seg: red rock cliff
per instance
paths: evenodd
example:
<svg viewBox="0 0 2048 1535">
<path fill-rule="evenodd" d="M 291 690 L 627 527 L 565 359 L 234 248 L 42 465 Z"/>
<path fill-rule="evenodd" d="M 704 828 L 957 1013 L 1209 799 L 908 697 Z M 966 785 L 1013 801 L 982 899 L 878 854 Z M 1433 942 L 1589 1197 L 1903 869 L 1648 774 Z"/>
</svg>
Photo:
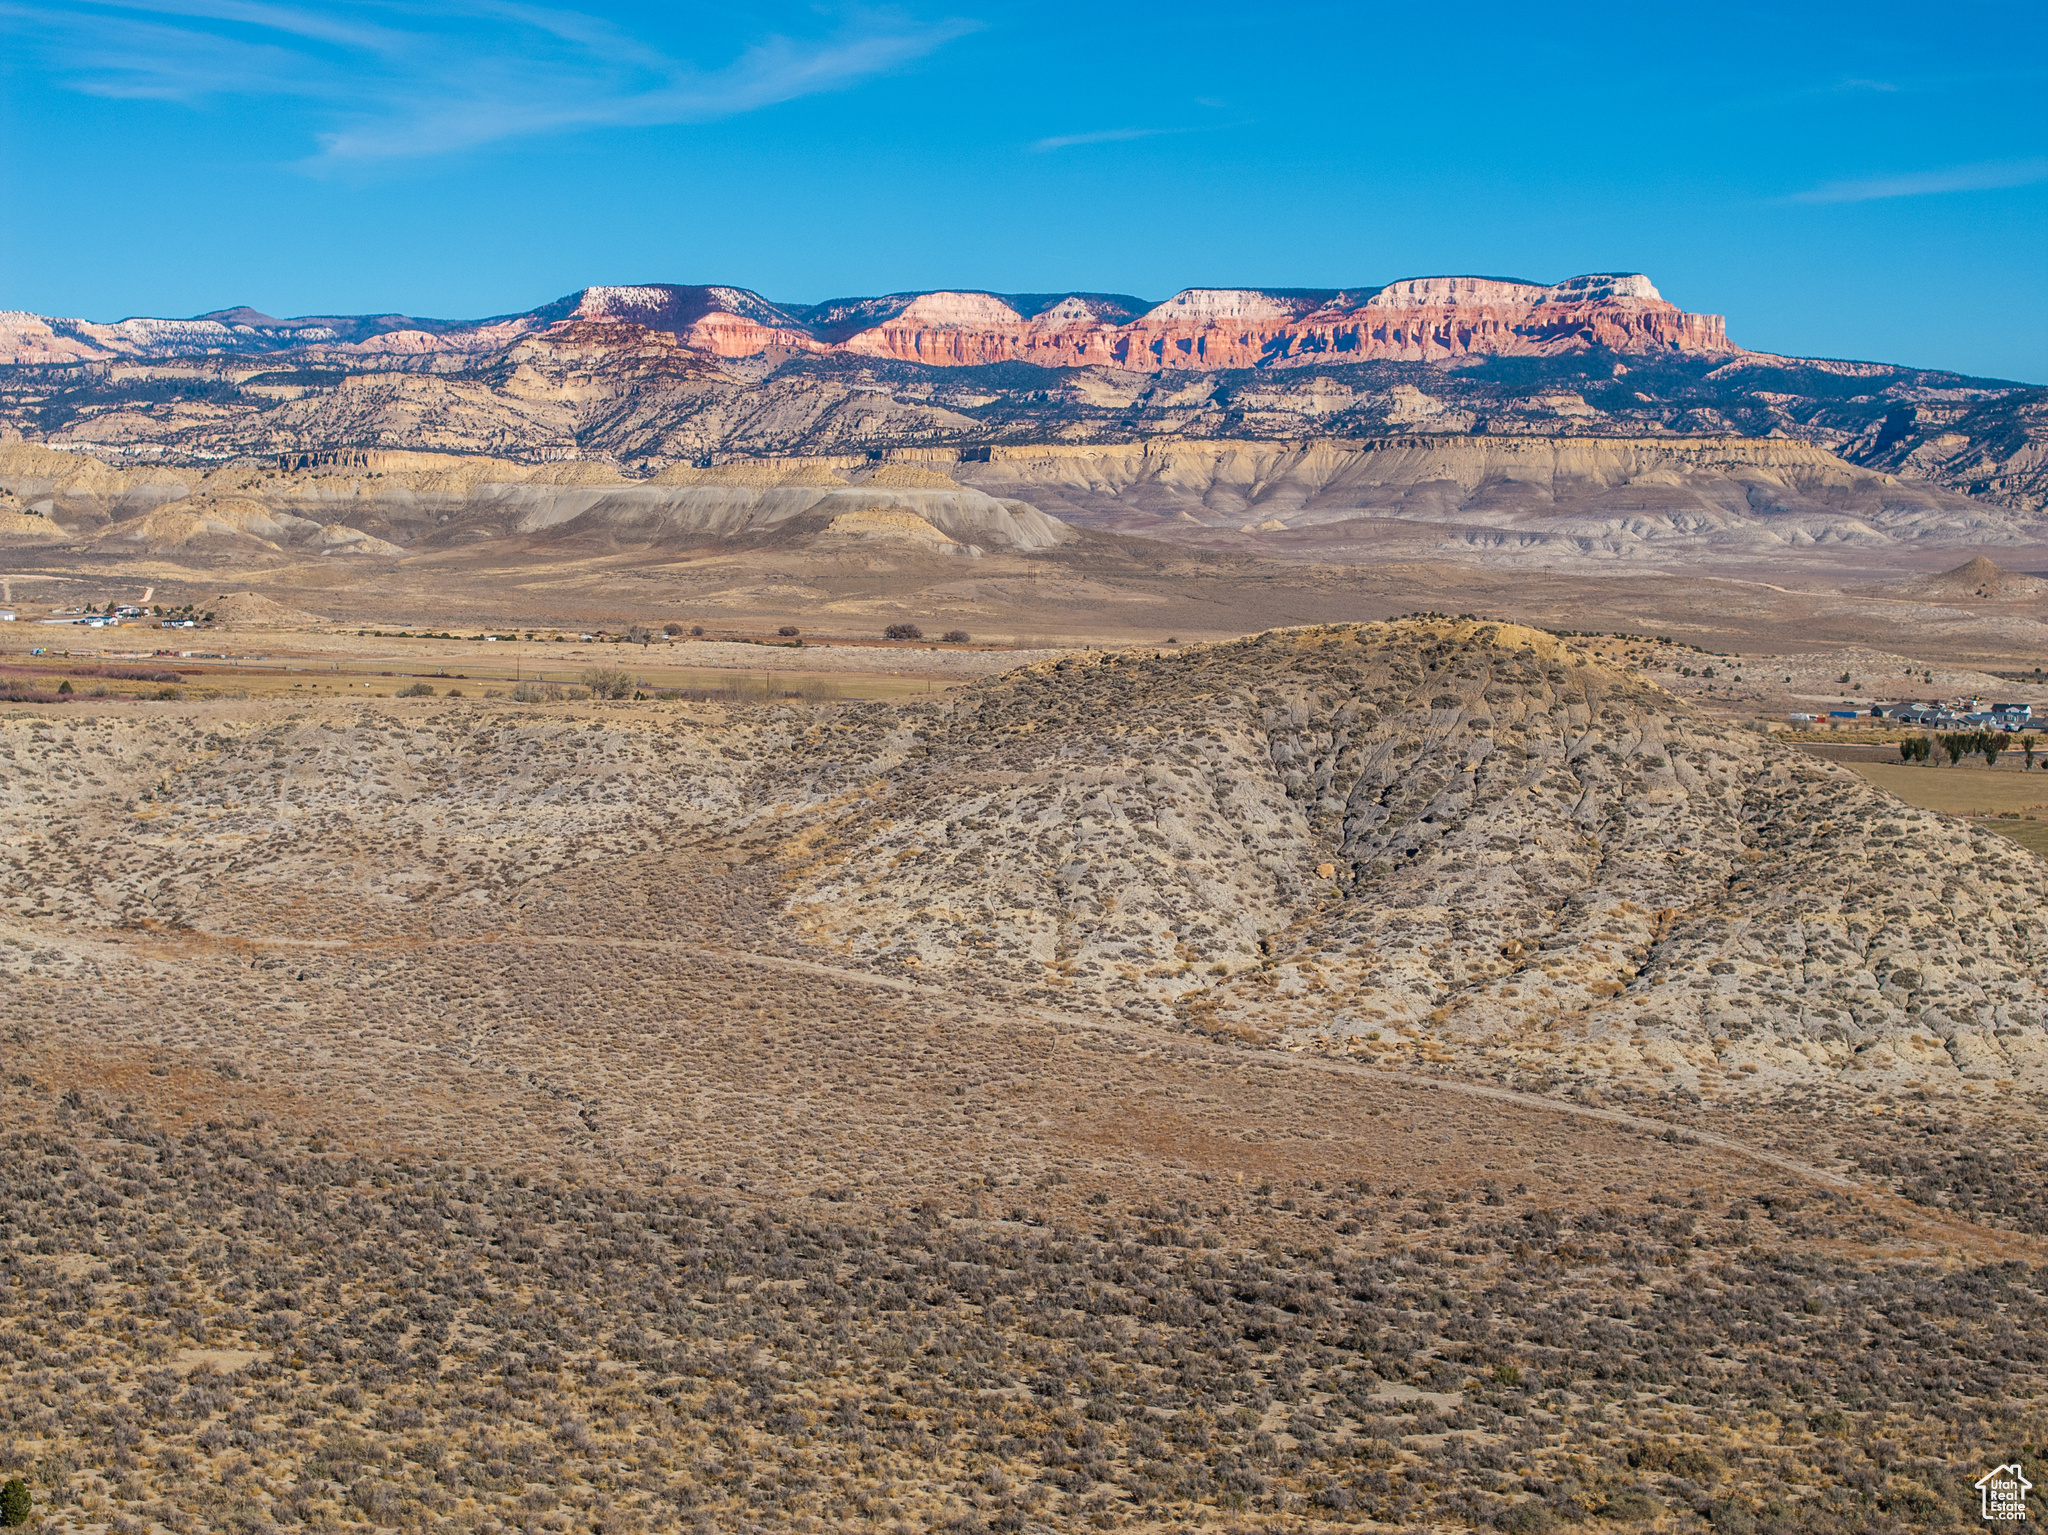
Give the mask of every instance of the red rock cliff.
<svg viewBox="0 0 2048 1535">
<path fill-rule="evenodd" d="M 1603 274 L 1544 285 L 1475 277 L 1418 278 L 1353 292 L 1192 288 L 1140 313 L 1142 302 L 1108 294 L 1007 299 L 980 291 L 936 291 L 786 308 L 738 287 L 657 284 L 590 287 L 535 310 L 478 322 L 413 321 L 398 315 L 279 321 L 237 310 L 187 320 L 131 319 L 108 325 L 0 311 L 0 362 L 73 361 L 115 357 L 327 349 L 353 354 L 493 351 L 530 336 L 597 326 L 634 326 L 702 355 L 741 359 L 777 349 L 849 353 L 943 367 L 1019 360 L 1043 365 L 1196 370 L 1281 365 L 1317 360 L 1431 360 L 1467 355 L 1553 355 L 1599 346 L 1622 352 L 1732 352 L 1721 316 L 1682 313 L 1639 274 Z"/>
<path fill-rule="evenodd" d="M 1413 279 L 1365 295 L 1305 296 L 1256 290 L 1188 289 L 1131 322 L 1107 323 L 1083 301 L 1071 298 L 1027 319 L 991 294 L 936 293 L 921 296 L 893 317 L 838 344 L 838 350 L 942 366 L 1021 360 L 1048 366 L 1099 365 L 1148 370 L 1241 368 L 1315 358 L 1428 360 L 1467 355 L 1551 355 L 1600 346 L 1627 352 L 1732 352 L 1721 316 L 1687 314 L 1663 299 L 1645 276 L 1587 276 L 1548 286 L 1463 277 Z"/>
</svg>

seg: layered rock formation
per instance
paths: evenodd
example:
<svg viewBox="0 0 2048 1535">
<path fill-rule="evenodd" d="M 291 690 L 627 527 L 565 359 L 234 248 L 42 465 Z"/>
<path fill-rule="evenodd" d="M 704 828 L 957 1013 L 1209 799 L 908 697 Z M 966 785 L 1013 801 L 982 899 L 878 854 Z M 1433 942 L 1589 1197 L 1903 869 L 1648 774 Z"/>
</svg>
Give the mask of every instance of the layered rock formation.
<svg viewBox="0 0 2048 1535">
<path fill-rule="evenodd" d="M 2013 389 L 1990 398 L 1976 391 L 1952 389 L 1922 390 L 1898 401 L 1881 420 L 1870 423 L 1850 450 L 1860 459 L 1899 473 L 1954 485 L 1973 494 L 2037 512 L 2048 510 L 2048 389 Z"/>
<path fill-rule="evenodd" d="M 1550 285 L 1477 277 L 1420 278 L 1359 290 L 1187 289 L 1152 307 L 1123 295 L 998 295 L 977 291 L 936 291 L 800 307 L 776 305 L 743 288 L 665 284 L 592 287 L 526 313 L 473 322 L 422 321 L 399 315 L 279 320 L 242 308 L 185 320 L 131 319 L 109 324 L 0 312 L 0 362 L 31 363 L 328 349 L 355 354 L 472 353 L 500 348 L 522 336 L 591 321 L 626 323 L 672 336 L 685 347 L 723 358 L 751 357 L 776 349 L 847 353 L 947 367 L 1022 360 L 1049 367 L 1096 366 L 1142 370 L 1240 368 L 1319 358 L 1428 360 L 1471 355 L 1554 355 L 1599 347 L 1624 352 L 1730 352 L 1722 317 L 1682 313 L 1641 274 L 1598 274 Z"/>
<path fill-rule="evenodd" d="M 90 457 L 26 444 L 0 445 L 0 490 L 44 518 L 20 517 L 16 536 L 69 536 L 111 549 L 242 548 L 248 557 L 427 554 L 489 540 L 665 549 L 766 534 L 958 552 L 1044 553 L 1070 540 L 1076 527 L 1222 549 L 1362 564 L 1393 558 L 1454 558 L 1496 567 L 1642 570 L 1769 568 L 1775 581 L 1788 560 L 1817 560 L 1832 571 L 1884 571 L 1915 549 L 2021 548 L 2044 541 L 2041 523 L 2024 515 L 1852 465 L 1821 449 L 1780 439 L 1725 437 L 1615 439 L 1414 434 L 1351 442 L 1200 441 L 909 450 L 878 466 L 864 455 L 754 461 L 629 478 L 604 462 L 528 465 L 479 455 L 375 452 L 273 474 L 254 468 L 116 470 Z"/>
<path fill-rule="evenodd" d="M 1029 556 L 1072 542 L 1074 530 L 1021 500 L 993 496 L 929 470 L 901 465 L 872 470 L 863 459 L 676 471 L 630 482 L 608 466 L 581 462 L 535 467 L 486 458 L 418 453 L 363 454 L 361 464 L 322 466 L 274 478 L 237 466 L 213 471 L 115 470 L 91 458 L 24 444 L 0 444 L 0 509 L 26 506 L 40 515 L 0 516 L 0 539 L 66 537 L 89 551 L 215 554 L 264 565 L 288 559 L 426 555 L 483 543 L 672 548 L 771 534 L 896 545 L 971 559 L 992 551 Z"/>
<path fill-rule="evenodd" d="M 852 339 L 847 349 L 920 362 L 1022 360 L 1053 366 L 1096 365 L 1142 369 L 1236 369 L 1314 360 L 1438 360 L 1469 355 L 1553 355 L 1601 347 L 1623 353 L 1731 351 L 1722 317 L 1683 313 L 1663 299 L 1645 276 L 1577 277 L 1554 286 L 1465 277 L 1415 279 L 1370 292 L 1187 289 L 1127 324 L 1109 324 L 1068 305 L 992 325 L 969 312 L 906 326 L 909 313 Z"/>
<path fill-rule="evenodd" d="M 948 459 L 1037 446 L 1380 442 L 1390 437 L 1759 440 L 1785 437 L 1876 473 L 1881 519 L 1927 510 L 1922 481 L 2036 518 L 2048 504 L 2048 390 L 1927 370 L 1732 351 L 1720 318 L 1679 312 L 1641 275 L 1600 275 L 1547 286 L 1476 277 L 1419 278 L 1362 290 L 1188 289 L 1159 305 L 1123 294 L 941 291 L 781 307 L 738 287 L 593 286 L 529 312 L 464 323 L 391 315 L 278 320 L 246 309 L 110 325 L 0 313 L 0 437 L 86 450 L 117 462 L 203 464 L 261 456 L 295 468 L 392 450 L 470 454 L 534 464 L 594 458 L 638 479 L 673 467 L 772 458 L 947 452 Z M 1638 506 L 1606 496 L 1614 512 L 1684 510 L 1678 493 Z M 1445 502 L 1451 487 L 1415 484 L 1408 512 Z M 1987 543 L 2048 542 L 2042 529 L 1990 530 Z"/>
<path fill-rule="evenodd" d="M 1613 438 L 1418 433 L 1353 441 L 1158 441 L 1140 444 L 995 446 L 948 467 L 948 473 L 993 495 L 1029 501 L 1075 525 L 1184 541 L 1242 545 L 1247 535 L 1264 550 L 1347 560 L 1399 552 L 1548 567 L 1779 561 L 1825 550 L 1833 563 L 1882 563 L 1908 548 L 2033 544 L 2044 534 L 2037 520 L 1855 465 L 1813 445 L 1779 439 L 1724 436 Z"/>
<path fill-rule="evenodd" d="M 244 306 L 186 319 L 135 317 L 112 323 L 42 316 L 22 311 L 0 311 L 0 363 L 28 364 L 62 362 L 252 355 L 314 349 L 404 352 L 488 350 L 535 326 L 536 315 L 475 322 L 428 320 L 399 315 L 274 318 Z"/>
</svg>

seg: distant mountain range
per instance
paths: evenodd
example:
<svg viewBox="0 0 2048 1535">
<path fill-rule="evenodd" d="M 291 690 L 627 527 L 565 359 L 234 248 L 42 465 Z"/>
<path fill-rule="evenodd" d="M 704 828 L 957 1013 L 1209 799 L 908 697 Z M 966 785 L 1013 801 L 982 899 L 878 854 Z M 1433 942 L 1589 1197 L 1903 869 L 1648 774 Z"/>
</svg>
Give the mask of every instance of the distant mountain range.
<svg viewBox="0 0 2048 1535">
<path fill-rule="evenodd" d="M 395 314 L 274 318 L 242 307 L 186 319 L 134 318 L 108 323 L 0 311 L 0 438 L 89 451 L 110 461 L 203 464 L 260 456 L 306 464 L 339 454 L 425 450 L 541 463 L 599 460 L 632 477 L 744 458 L 933 451 L 952 458 L 1020 444 L 1098 445 L 1181 440 L 1283 442 L 1431 437 L 1777 437 L 1824 449 L 1857 468 L 1922 481 L 2034 516 L 2048 509 L 2048 389 L 1879 363 L 1784 358 L 1734 346 L 1722 317 L 1679 310 L 1642 274 L 1606 272 L 1549 284 L 1479 276 L 1422 277 L 1356 289 L 1188 288 L 1159 303 L 1127 295 L 940 290 L 788 306 L 737 286 L 593 286 L 524 313 L 457 322 Z"/>
<path fill-rule="evenodd" d="M 29 364 L 144 358 L 257 355 L 313 349 L 351 357 L 492 353 L 527 335 L 622 323 L 670 336 L 682 347 L 725 359 L 779 351 L 850 354 L 948 367 L 1020 360 L 1048 367 L 1101 366 L 1139 370 L 1237 368 L 1339 359 L 1428 361 L 1470 355 L 1557 355 L 1599 347 L 1623 353 L 1730 351 L 1722 317 L 1682 313 L 1641 274 L 1594 274 L 1551 284 L 1469 276 L 1427 277 L 1354 290 L 1186 289 L 1157 305 L 1125 294 L 998 294 L 976 291 L 925 291 L 792 307 L 736 287 L 663 284 L 589 287 L 529 312 L 471 321 L 430 320 L 396 314 L 275 318 L 241 307 L 186 319 L 132 318 L 110 323 L 0 312 L 0 363 Z"/>
</svg>

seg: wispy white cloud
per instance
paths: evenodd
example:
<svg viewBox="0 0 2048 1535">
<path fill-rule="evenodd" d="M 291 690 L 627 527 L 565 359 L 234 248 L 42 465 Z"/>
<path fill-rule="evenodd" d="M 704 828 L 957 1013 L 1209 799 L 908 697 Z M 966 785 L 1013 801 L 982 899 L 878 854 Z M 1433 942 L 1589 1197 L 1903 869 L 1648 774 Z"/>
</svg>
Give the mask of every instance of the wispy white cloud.
<svg viewBox="0 0 2048 1535">
<path fill-rule="evenodd" d="M 235 37 L 199 35 L 184 27 L 125 16 L 83 16 L 0 3 L 0 29 L 22 42 L 21 54 L 41 52 L 52 62 L 62 83 L 87 94 L 113 98 L 191 101 L 210 95 L 233 92 L 310 94 L 305 55 L 290 45 Z"/>
<path fill-rule="evenodd" d="M 1788 197 L 1785 201 L 1804 204 L 1836 204 L 1951 193 L 2013 188 L 2048 181 L 2048 156 L 2023 160 L 1981 163 L 1868 179 L 1831 182 Z"/>
<path fill-rule="evenodd" d="M 714 120 L 845 87 L 921 57 L 967 29 L 962 23 L 844 34 L 816 44 L 775 37 L 751 48 L 725 67 L 706 71 L 679 68 L 654 81 L 632 82 L 594 68 L 581 80 L 564 80 L 557 71 L 520 59 L 473 60 L 445 99 L 422 105 L 403 103 L 321 136 L 323 158 L 335 162 L 386 160 L 453 152 L 505 139 L 601 127 L 646 126 Z"/>
<path fill-rule="evenodd" d="M 1036 152 L 1045 152 L 1086 145 L 1134 140 L 1193 131 L 1187 128 L 1127 127 L 1048 137 L 1034 141 L 1030 147 Z"/>
<path fill-rule="evenodd" d="M 99 96 L 197 103 L 221 95 L 292 97 L 326 109 L 310 165 L 329 167 L 431 157 L 510 140 L 596 128 L 710 121 L 849 86 L 907 64 L 976 28 L 972 21 L 922 20 L 892 11 L 850 11 L 826 34 L 803 37 L 763 34 L 711 67 L 680 58 L 602 16 L 513 0 L 356 0 L 315 10 L 264 0 L 0 0 L 0 33 L 11 34 L 70 88 Z"/>
</svg>

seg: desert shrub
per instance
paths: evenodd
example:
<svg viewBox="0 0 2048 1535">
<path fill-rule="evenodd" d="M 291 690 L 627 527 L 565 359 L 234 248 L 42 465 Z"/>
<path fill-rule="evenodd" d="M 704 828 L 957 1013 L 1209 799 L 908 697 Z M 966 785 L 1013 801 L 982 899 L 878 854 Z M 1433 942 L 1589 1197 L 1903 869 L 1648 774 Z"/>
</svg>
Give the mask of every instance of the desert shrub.
<svg viewBox="0 0 2048 1535">
<path fill-rule="evenodd" d="M 178 683 L 183 675 L 174 669 L 145 667 L 103 666 L 68 667 L 74 677 L 85 676 L 118 680 L 163 683 Z"/>
<path fill-rule="evenodd" d="M 785 638 L 797 637 L 800 633 L 799 627 L 792 625 L 783 625 L 776 630 L 778 635 Z"/>
<path fill-rule="evenodd" d="M 633 691 L 633 679 L 626 671 L 616 668 L 594 667 L 585 670 L 581 675 L 581 680 L 593 698 L 624 699 Z"/>
<path fill-rule="evenodd" d="M 691 637 L 701 637 L 705 632 L 703 626 L 699 625 L 692 625 L 688 631 Z"/>
<path fill-rule="evenodd" d="M 945 632 L 942 637 L 945 642 L 957 644 L 964 644 L 970 642 L 970 635 L 968 631 L 956 628 Z"/>
<path fill-rule="evenodd" d="M 32 1514 L 33 1501 L 29 1485 L 21 1477 L 13 1477 L 0 1487 L 0 1525 L 12 1527 L 27 1524 Z"/>
<path fill-rule="evenodd" d="M 397 691 L 396 696 L 404 698 L 434 696 L 434 688 L 422 680 Z"/>
<path fill-rule="evenodd" d="M 57 692 L 62 695 L 70 695 L 74 693 L 74 687 L 68 679 L 61 682 L 58 687 Z"/>
<path fill-rule="evenodd" d="M 1487 1274 L 1431 1239 L 1391 1262 L 1382 1253 L 1187 1246 L 1183 1233 L 1144 1243 L 1023 1222 L 1001 1233 L 930 1202 L 908 1221 L 873 1227 L 828 1194 L 812 1209 L 729 1203 L 712 1181 L 650 1200 L 630 1185 L 583 1186 L 425 1160 L 306 1161 L 215 1123 L 207 1137 L 168 1138 L 139 1120 L 95 1127 L 134 1162 L 104 1170 L 64 1140 L 23 1137 L 0 1118 L 0 1202 L 63 1180 L 79 1197 L 44 1201 L 47 1235 L 73 1249 L 120 1242 L 122 1201 L 162 1199 L 176 1223 L 96 1282 L 129 1304 L 177 1309 L 226 1268 L 207 1222 L 253 1158 L 276 1195 L 266 1226 L 225 1291 L 272 1293 L 253 1320 L 306 1358 L 303 1384 L 292 1371 L 153 1373 L 135 1344 L 115 1344 L 131 1405 L 104 1421 L 151 1434 L 158 1470 L 120 1484 L 164 1501 L 148 1512 L 175 1528 L 256 1528 L 221 1517 L 195 1451 L 230 1459 L 217 1484 L 283 1476 L 299 1456 L 299 1489 L 274 1507 L 297 1525 L 330 1499 L 384 1526 L 418 1527 L 439 1495 L 405 1466 L 446 1468 L 435 1478 L 541 1517 L 570 1466 L 622 1459 L 604 1528 L 680 1526 L 644 1520 L 673 1490 L 657 1457 L 696 1467 L 685 1503 L 699 1528 L 737 1528 L 755 1500 L 742 1452 L 820 1476 L 845 1453 L 848 1502 L 922 1510 L 915 1528 L 1081 1528 L 1110 1506 L 1094 1488 L 1130 1475 L 1127 1487 L 1187 1509 L 1186 1524 L 1251 1508 L 1324 1510 L 1335 1522 L 1412 1525 L 1411 1436 L 1458 1434 L 1426 1452 L 1432 1506 L 1455 1511 L 1458 1528 L 1534 1532 L 1658 1518 L 1655 1478 L 1685 1478 L 1685 1528 L 1857 1535 L 1938 1523 L 1932 1496 L 1885 1479 L 1883 1459 L 1914 1452 L 1866 1443 L 1857 1418 L 1827 1404 L 1852 1384 L 1863 1401 L 1886 1382 L 1892 1434 L 1921 1436 L 1967 1404 L 2014 1400 L 2031 1361 L 1989 1346 L 2007 1327 L 2038 1331 L 2042 1302 L 2024 1268 L 1996 1263 L 1944 1276 L 1757 1251 L 1750 1234 L 1678 1249 L 1710 1288 L 1674 1276 L 1659 1287 L 1656 1330 L 1622 1326 L 1599 1273 L 1561 1271 L 1547 1252 Z M 1445 1414 L 1374 1397 L 1352 1350 L 1382 1376 L 1453 1388 L 1478 1362 L 1527 1355 L 1529 1375 L 1601 1383 L 1571 1422 L 1571 1450 L 1510 1430 L 1498 1444 L 1461 1436 L 1503 1428 L 1494 1384 L 1469 1386 L 1466 1408 Z M 845 1360 L 906 1378 L 901 1403 L 880 1403 L 836 1384 L 828 1399 L 750 1365 L 734 1340 L 759 1334 L 761 1281 L 774 1281 L 774 1324 L 796 1371 Z M 79 1300 L 75 1279 L 32 1262 L 0 1289 L 0 1329 L 13 1349 L 82 1340 L 58 1319 Z M 1715 1490 L 1759 1420 L 1817 1436 L 1774 1474 L 1824 1488 L 1766 1519 L 1739 1486 Z M 56 1504 L 80 1494 L 96 1390 L 74 1376 L 46 1376 L 48 1426 L 63 1425 L 34 1474 Z M 439 1347 L 384 1351 L 411 1319 L 501 1331 L 510 1346 L 446 1375 Z M 380 1218 L 353 1251 L 319 1239 L 328 1198 L 375 1189 Z M 1377 1225 L 1382 1202 L 1472 1215 L 1501 1232 L 1498 1206 L 1389 1189 L 1339 1200 Z M 1135 1284 L 1145 1288 L 1142 1348 L 1172 1375 L 1117 1374 Z M 1540 1210 L 1530 1233 L 1617 1236 L 1614 1214 Z M 440 1279 L 379 1319 L 389 1280 L 431 1248 Z M 276 1406 L 292 1430 L 325 1430 L 269 1447 L 245 1426 Z M 1437 1313 L 1460 1359 L 1387 1319 Z M 1015 1360 L 1037 1402 L 984 1390 Z M 1728 1361 L 1730 1333 L 1769 1334 L 1768 1355 Z M 971 1490 L 987 1524 L 942 1513 L 949 1492 Z M 1126 1214 L 1145 1223 L 1176 1213 L 1169 1199 L 1133 1198 Z M 575 1384 L 566 1356 L 632 1366 Z M 492 1297 L 507 1280 L 533 1285 L 533 1304 L 502 1309 Z M 1265 1425 L 1274 1399 L 1293 1404 L 1283 1449 Z M 544 1256 L 542 1229 L 558 1232 L 577 1269 Z M 1871 1329 L 1894 1362 L 1844 1347 Z M 1839 1299 L 1819 1314 L 1798 1302 L 1818 1286 Z M 1645 1225 L 1630 1241 L 1663 1250 L 1668 1234 Z M 650 1286 L 654 1244 L 675 1253 Z"/>
<path fill-rule="evenodd" d="M 918 640 L 923 638 L 923 632 L 917 624 L 906 622 L 888 624 L 884 631 L 884 638 L 894 640 Z"/>
<path fill-rule="evenodd" d="M 1719 1462 L 1704 1450 L 1688 1446 L 1660 1437 L 1651 1437 L 1630 1446 L 1625 1455 L 1627 1464 L 1632 1468 L 1668 1472 L 1699 1482 L 1712 1482 L 1719 1470 Z"/>
</svg>

